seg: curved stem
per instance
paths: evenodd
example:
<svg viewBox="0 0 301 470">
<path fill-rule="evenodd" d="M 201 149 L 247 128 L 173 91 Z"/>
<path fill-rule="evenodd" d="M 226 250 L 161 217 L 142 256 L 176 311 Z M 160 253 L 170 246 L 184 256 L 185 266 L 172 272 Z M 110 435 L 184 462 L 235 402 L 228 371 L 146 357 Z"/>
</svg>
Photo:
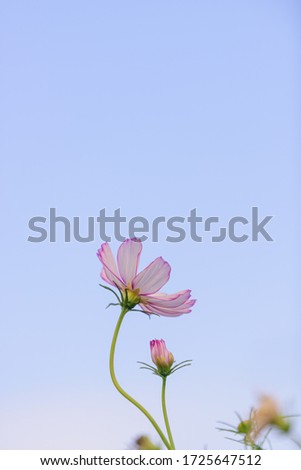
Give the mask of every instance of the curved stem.
<svg viewBox="0 0 301 470">
<path fill-rule="evenodd" d="M 147 417 L 158 433 L 165 445 L 170 451 L 171 447 L 167 439 L 163 433 L 159 426 L 154 419 L 146 409 L 126 392 L 123 389 L 118 382 L 115 374 L 114 365 L 115 348 L 121 324 L 128 310 L 122 309 L 120 316 L 116 325 L 112 341 L 110 353 L 110 362 L 109 360 L 111 378 L 116 389 L 129 401 L 134 405 Z"/>
<path fill-rule="evenodd" d="M 162 377 L 162 406 L 164 418 L 165 423 L 169 439 L 171 447 L 171 450 L 175 450 L 175 446 L 172 435 L 169 423 L 166 405 L 166 400 L 165 396 L 166 388 L 166 377 Z"/>
</svg>

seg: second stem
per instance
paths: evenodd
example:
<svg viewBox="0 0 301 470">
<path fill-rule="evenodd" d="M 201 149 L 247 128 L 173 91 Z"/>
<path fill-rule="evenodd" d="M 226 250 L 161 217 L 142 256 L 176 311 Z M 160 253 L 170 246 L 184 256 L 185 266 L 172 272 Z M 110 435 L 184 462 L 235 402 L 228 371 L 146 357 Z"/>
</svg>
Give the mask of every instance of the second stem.
<svg viewBox="0 0 301 470">
<path fill-rule="evenodd" d="M 166 405 L 166 396 L 165 398 L 166 390 L 166 383 L 167 377 L 162 377 L 162 407 L 164 418 L 165 423 L 168 436 L 170 443 L 170 448 L 171 450 L 175 450 L 175 445 L 173 439 L 173 437 L 171 431 L 168 417 Z"/>
</svg>

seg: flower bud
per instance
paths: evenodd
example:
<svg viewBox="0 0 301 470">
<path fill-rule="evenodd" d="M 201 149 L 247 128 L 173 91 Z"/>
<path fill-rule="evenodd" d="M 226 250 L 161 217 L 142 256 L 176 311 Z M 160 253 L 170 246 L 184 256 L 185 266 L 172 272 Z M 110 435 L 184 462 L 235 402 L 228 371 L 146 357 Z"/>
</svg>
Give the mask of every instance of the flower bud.
<svg viewBox="0 0 301 470">
<path fill-rule="evenodd" d="M 291 428 L 291 424 L 288 420 L 281 416 L 277 416 L 272 423 L 275 427 L 276 427 L 281 431 L 285 433 L 286 433 L 290 432 Z"/>
<path fill-rule="evenodd" d="M 252 424 L 251 420 L 244 420 L 239 423 L 237 427 L 237 432 L 241 434 L 249 434 L 252 428 Z"/>
<path fill-rule="evenodd" d="M 149 436 L 142 435 L 136 439 L 135 445 L 137 450 L 161 450 L 161 448 L 160 447 L 155 445 L 148 437 Z"/>
<path fill-rule="evenodd" d="M 154 340 L 150 341 L 150 345 L 151 355 L 153 363 L 157 366 L 158 371 L 161 376 L 166 377 L 170 372 L 172 366 L 174 362 L 174 358 L 171 352 L 166 348 L 165 341 L 161 339 L 162 340 Z"/>
</svg>

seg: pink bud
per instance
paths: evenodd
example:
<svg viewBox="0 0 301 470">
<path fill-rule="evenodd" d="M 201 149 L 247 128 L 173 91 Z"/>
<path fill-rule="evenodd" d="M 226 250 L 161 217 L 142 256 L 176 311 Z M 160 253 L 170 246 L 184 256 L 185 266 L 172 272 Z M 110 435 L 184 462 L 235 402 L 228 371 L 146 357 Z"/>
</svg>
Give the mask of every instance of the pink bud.
<svg viewBox="0 0 301 470">
<path fill-rule="evenodd" d="M 157 366 L 159 373 L 164 376 L 168 375 L 172 366 L 174 362 L 174 358 L 171 352 L 169 352 L 163 339 L 159 340 L 154 340 L 150 341 L 150 345 L 151 355 L 153 363 Z"/>
</svg>

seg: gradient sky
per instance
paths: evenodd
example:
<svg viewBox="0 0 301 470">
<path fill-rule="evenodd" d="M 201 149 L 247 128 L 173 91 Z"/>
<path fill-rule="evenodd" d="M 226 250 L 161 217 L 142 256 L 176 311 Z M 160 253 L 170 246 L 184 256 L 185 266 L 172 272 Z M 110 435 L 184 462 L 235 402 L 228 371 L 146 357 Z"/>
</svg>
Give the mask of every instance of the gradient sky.
<svg viewBox="0 0 301 470">
<path fill-rule="evenodd" d="M 194 207 L 202 217 L 219 216 L 224 223 L 234 216 L 250 217 L 251 206 L 258 206 L 261 216 L 274 215 L 268 227 L 275 242 L 248 242 L 196 243 L 188 237 L 180 243 L 166 243 L 163 231 L 158 243 L 145 242 L 141 259 L 142 267 L 160 255 L 172 264 L 172 275 L 165 291 L 170 292 L 190 288 L 197 303 L 191 314 L 172 319 L 129 314 L 123 326 L 117 350 L 117 371 L 122 385 L 152 411 L 162 424 L 159 405 L 160 379 L 138 369 L 137 360 L 149 362 L 149 340 L 163 337 L 177 360 L 193 359 L 193 366 L 172 376 L 168 385 L 168 405 L 177 448 L 238 448 L 215 429 L 218 419 L 236 424 L 235 410 L 246 416 L 262 392 L 274 395 L 286 413 L 301 413 L 300 386 L 300 194 L 298 177 L 300 169 L 300 10 L 297 0 L 164 1 L 18 1 L 2 2 L 0 16 L 1 44 L 1 196 L 2 278 L 0 348 L 0 448 L 5 449 L 123 449 L 131 446 L 137 435 L 147 433 L 159 442 L 148 421 L 116 392 L 109 379 L 108 352 L 119 308 L 104 309 L 113 297 L 98 286 L 101 266 L 95 254 L 101 243 L 97 237 L 92 243 L 64 243 L 61 235 L 55 243 L 29 243 L 28 220 L 34 216 L 48 216 L 50 207 L 56 207 L 58 215 L 79 216 L 83 233 L 89 216 L 96 216 L 103 207 L 109 215 L 118 207 L 127 218 L 140 215 L 152 220 L 158 216 L 187 216 Z M 274 435 L 274 447 L 292 448 L 291 442 Z M 301 437 L 300 423 L 296 419 L 295 435 Z"/>
</svg>

